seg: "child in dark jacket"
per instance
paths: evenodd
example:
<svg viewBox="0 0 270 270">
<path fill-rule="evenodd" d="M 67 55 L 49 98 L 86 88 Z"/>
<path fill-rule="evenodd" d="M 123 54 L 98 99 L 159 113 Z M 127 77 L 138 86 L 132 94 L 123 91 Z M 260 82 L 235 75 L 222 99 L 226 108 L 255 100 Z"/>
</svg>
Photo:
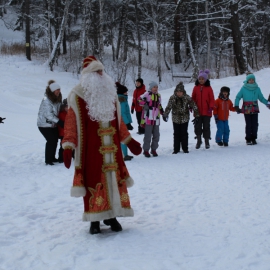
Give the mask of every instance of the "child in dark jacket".
<svg viewBox="0 0 270 270">
<path fill-rule="evenodd" d="M 194 86 L 192 94 L 192 98 L 195 102 L 199 110 L 200 117 L 196 118 L 194 124 L 195 128 L 195 132 L 197 139 L 196 149 L 199 149 L 202 143 L 201 135 L 203 135 L 205 142 L 205 148 L 209 150 L 210 146 L 209 141 L 211 137 L 210 128 L 210 122 L 212 115 L 212 111 L 214 107 L 214 102 L 215 102 L 213 90 L 212 90 L 208 76 L 210 72 L 206 69 L 205 71 L 200 71 L 197 79 Z"/>
<path fill-rule="evenodd" d="M 219 97 L 220 98 L 216 99 L 214 108 L 213 113 L 216 123 L 217 127 L 216 138 L 215 137 L 216 142 L 219 146 L 223 146 L 223 144 L 226 148 L 228 146 L 229 138 L 230 131 L 228 121 L 229 115 L 229 111 L 236 111 L 231 100 L 229 98 L 230 92 L 230 88 L 226 86 L 222 87 L 220 91 Z"/>
<path fill-rule="evenodd" d="M 173 154 L 176 154 L 180 152 L 180 145 L 184 153 L 189 153 L 188 148 L 188 125 L 190 117 L 190 109 L 194 110 L 194 116 L 199 118 L 199 112 L 197 106 L 190 96 L 186 94 L 184 87 L 183 82 L 180 82 L 176 87 L 173 94 L 170 98 L 167 106 L 163 115 L 163 121 L 167 122 L 170 111 L 172 111 L 172 118 L 174 134 L 173 133 L 174 141 L 174 146 L 173 144 L 174 149 Z"/>
<path fill-rule="evenodd" d="M 245 130 L 246 132 L 246 137 L 245 137 L 247 145 L 253 145 L 257 144 L 256 138 L 257 140 L 258 124 L 258 112 L 259 114 L 258 100 L 264 104 L 269 108 L 270 104 L 264 97 L 261 91 L 256 82 L 254 74 L 248 74 L 241 89 L 238 93 L 235 99 L 235 107 L 238 113 L 243 113 L 245 118 L 246 126 Z M 239 109 L 239 103 L 242 98 L 243 101 L 242 109 Z"/>
<path fill-rule="evenodd" d="M 59 139 L 61 140 L 60 145 L 58 156 L 59 156 L 58 159 L 59 163 L 63 163 L 63 153 L 62 142 L 64 135 L 64 127 L 62 127 L 58 125 L 58 129 Z M 65 119 L 67 114 L 68 108 L 67 99 L 64 99 L 60 107 L 60 109 L 58 117 L 61 121 L 65 122 Z"/>
</svg>

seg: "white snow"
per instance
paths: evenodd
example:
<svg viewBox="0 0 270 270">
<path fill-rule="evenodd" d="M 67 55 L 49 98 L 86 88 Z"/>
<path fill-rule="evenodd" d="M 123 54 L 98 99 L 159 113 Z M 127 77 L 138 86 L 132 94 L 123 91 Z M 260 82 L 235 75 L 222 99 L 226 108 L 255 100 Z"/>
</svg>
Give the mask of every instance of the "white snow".
<svg viewBox="0 0 270 270">
<path fill-rule="evenodd" d="M 136 215 L 132 218 L 118 218 L 124 230 L 116 234 L 104 225 L 100 226 L 103 234 L 89 235 L 89 222 L 82 222 L 83 203 L 81 198 L 71 198 L 69 194 L 73 176 L 73 168 L 68 170 L 61 164 L 46 166 L 44 162 L 44 152 L 45 140 L 36 126 L 37 113 L 48 80 L 55 79 L 60 85 L 64 99 L 79 80 L 71 74 L 63 72 L 50 72 L 49 69 L 37 63 L 27 61 L 24 56 L 0 57 L 0 116 L 7 118 L 0 126 L 0 171 L 1 183 L 0 196 L 1 200 L 0 217 L 0 270 L 7 270 L 49 270 L 78 270 L 95 269 L 118 270 L 165 270 L 179 269 L 184 270 L 270 270 L 270 188 L 269 179 L 270 111 L 260 103 L 258 146 L 245 146 L 245 125 L 243 115 L 230 114 L 230 124 L 231 134 L 228 148 L 217 146 L 214 141 L 216 127 L 213 118 L 211 124 L 212 139 L 210 150 L 195 150 L 195 142 L 192 122 L 189 126 L 189 154 L 172 155 L 173 135 L 171 116 L 167 123 L 162 121 L 160 129 L 161 135 L 158 157 L 147 159 L 141 155 L 126 163 L 135 184 L 129 191 L 132 206 Z M 232 101 L 242 85 L 245 76 L 239 76 L 210 81 L 216 98 L 221 87 L 225 85 L 230 87 Z M 269 81 L 270 68 L 254 73 L 265 97 L 269 94 Z M 161 89 L 163 107 L 166 107 L 168 99 L 173 92 L 173 88 L 167 90 Z M 142 143 L 144 138 L 136 134 L 137 128 L 135 115 L 132 115 L 134 129 L 131 133 L 134 138 Z M 186 84 L 186 90 L 190 95 L 194 84 Z"/>
</svg>

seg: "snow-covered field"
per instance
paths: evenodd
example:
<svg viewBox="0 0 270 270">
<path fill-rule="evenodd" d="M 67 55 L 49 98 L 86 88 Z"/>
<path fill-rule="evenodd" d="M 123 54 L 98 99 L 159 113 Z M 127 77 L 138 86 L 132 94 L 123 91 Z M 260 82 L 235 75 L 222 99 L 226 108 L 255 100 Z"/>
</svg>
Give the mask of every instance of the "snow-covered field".
<svg viewBox="0 0 270 270">
<path fill-rule="evenodd" d="M 53 78 L 61 85 L 64 98 L 79 80 L 71 74 L 62 72 L 51 72 L 45 67 L 34 62 L 29 62 L 23 57 L 0 57 L 0 117 L 6 117 L 5 123 L 0 125 L 0 171 L 1 183 L 0 196 L 1 200 L 0 217 L 0 270 L 49 270 L 81 270 L 92 269 L 125 270 L 129 269 L 164 270 L 180 269 L 185 270 L 244 270 L 270 270 L 270 184 L 269 179 L 270 169 L 270 124 L 269 120 L 270 112 L 264 105 L 260 103 L 258 146 L 245 146 L 244 117 L 231 112 L 230 119 L 231 136 L 228 148 L 217 146 L 214 141 L 216 129 L 213 118 L 211 125 L 212 137 L 210 150 L 195 150 L 193 124 L 189 123 L 189 154 L 172 155 L 173 133 L 171 119 L 161 124 L 161 139 L 157 157 L 146 159 L 142 154 L 126 164 L 136 184 L 128 191 L 135 214 L 134 218 L 118 218 L 124 230 L 116 234 L 103 224 L 101 235 L 92 235 L 88 233 L 90 223 L 81 221 L 83 209 L 82 199 L 71 198 L 69 194 L 73 175 L 73 168 L 67 170 L 62 163 L 52 166 L 44 166 L 44 152 L 45 140 L 38 130 L 36 123 L 38 109 L 48 80 Z M 240 76 L 211 81 L 216 98 L 221 87 L 225 85 L 231 88 L 231 97 L 233 101 L 246 76 Z M 258 83 L 267 98 L 270 91 L 268 82 L 270 69 L 265 69 L 255 73 Z M 173 89 L 160 89 L 162 96 L 162 103 L 165 108 Z M 142 143 L 143 137 L 136 134 L 136 127 L 132 132 L 134 138 Z M 186 89 L 190 95 L 194 84 L 187 84 Z M 156 78 L 144 78 L 147 83 Z M 135 127 L 135 116 L 132 115 Z"/>
</svg>

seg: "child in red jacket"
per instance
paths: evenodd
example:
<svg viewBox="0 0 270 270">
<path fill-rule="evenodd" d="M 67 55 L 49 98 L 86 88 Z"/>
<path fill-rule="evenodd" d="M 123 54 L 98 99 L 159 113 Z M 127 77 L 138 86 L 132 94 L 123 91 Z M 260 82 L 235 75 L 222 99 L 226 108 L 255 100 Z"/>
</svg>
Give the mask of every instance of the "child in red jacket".
<svg viewBox="0 0 270 270">
<path fill-rule="evenodd" d="M 223 146 L 223 144 L 226 148 L 228 145 L 230 131 L 228 121 L 229 115 L 229 111 L 236 111 L 231 100 L 229 98 L 230 92 L 230 88 L 225 86 L 223 86 L 220 91 L 219 97 L 220 98 L 216 99 L 214 108 L 213 113 L 216 123 L 217 127 L 216 138 L 215 137 L 216 142 L 219 146 Z"/>
<path fill-rule="evenodd" d="M 192 98 L 195 102 L 199 110 L 200 117 L 196 117 L 194 122 L 195 132 L 197 139 L 196 149 L 199 149 L 202 143 L 201 135 L 203 135 L 205 142 L 205 148 L 209 150 L 210 146 L 209 141 L 211 137 L 210 130 L 210 122 L 212 115 L 212 111 L 214 107 L 214 101 L 215 103 L 214 95 L 213 91 L 210 85 L 210 82 L 208 78 L 209 72 L 208 68 L 204 71 L 200 71 L 197 79 L 194 86 L 192 94 Z"/>
<path fill-rule="evenodd" d="M 59 139 L 61 140 L 60 145 L 59 151 L 59 155 L 58 159 L 59 163 L 63 163 L 63 153 L 62 142 L 64 135 L 64 127 L 60 127 L 58 124 L 58 129 Z M 58 117 L 60 121 L 61 119 L 64 123 L 67 114 L 68 108 L 67 99 L 64 99 L 60 107 L 60 111 Z"/>
</svg>

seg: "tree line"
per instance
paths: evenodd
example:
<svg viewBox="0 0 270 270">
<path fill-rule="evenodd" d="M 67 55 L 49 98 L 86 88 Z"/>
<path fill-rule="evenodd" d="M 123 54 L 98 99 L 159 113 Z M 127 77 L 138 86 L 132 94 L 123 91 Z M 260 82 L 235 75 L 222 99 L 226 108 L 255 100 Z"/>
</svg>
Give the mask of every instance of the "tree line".
<svg viewBox="0 0 270 270">
<path fill-rule="evenodd" d="M 162 82 L 162 64 L 169 70 L 173 66 L 181 64 L 183 71 L 192 70 L 192 77 L 196 77 L 199 67 L 203 66 L 215 70 L 216 78 L 220 77 L 221 68 L 229 62 L 233 67 L 235 75 L 242 74 L 248 71 L 257 70 L 270 64 L 270 0 L 206 0 L 202 1 L 190 0 L 68 0 L 0 0 L 0 19 L 5 20 L 6 9 L 11 8 L 16 11 L 16 20 L 10 27 L 15 31 L 25 31 L 26 41 L 26 56 L 31 61 L 31 47 L 42 40 L 46 45 L 46 58 L 51 70 L 63 59 L 62 63 L 75 66 L 79 74 L 81 66 L 81 60 L 88 55 L 94 55 L 102 61 L 110 57 L 115 64 L 119 81 L 125 81 L 127 71 L 131 64 L 136 66 L 136 77 L 140 77 L 143 65 L 142 60 L 142 53 L 146 58 L 149 54 L 149 44 L 155 48 L 155 65 L 158 78 Z"/>
</svg>

